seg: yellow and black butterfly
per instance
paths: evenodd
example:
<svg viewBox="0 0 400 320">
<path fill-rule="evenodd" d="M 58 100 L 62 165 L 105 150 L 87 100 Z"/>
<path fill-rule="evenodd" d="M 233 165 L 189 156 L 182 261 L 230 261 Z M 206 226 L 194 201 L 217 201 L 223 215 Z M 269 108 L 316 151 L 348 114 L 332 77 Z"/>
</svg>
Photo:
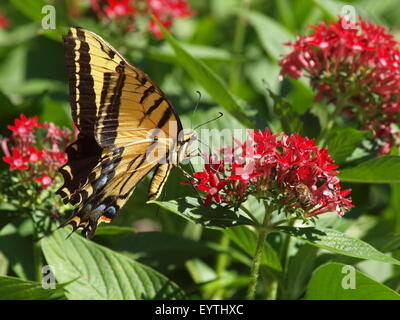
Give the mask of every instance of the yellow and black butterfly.
<svg viewBox="0 0 400 320">
<path fill-rule="evenodd" d="M 72 118 L 79 131 L 78 139 L 67 148 L 68 162 L 60 170 L 64 178 L 64 184 L 58 191 L 65 203 L 76 205 L 74 213 L 62 226 L 72 225 L 73 231 L 83 227 L 82 233 L 88 238 L 92 238 L 100 221 L 110 222 L 129 198 L 137 185 L 154 169 L 154 174 L 150 182 L 148 199 L 153 200 L 158 198 L 173 167 L 178 164 L 188 155 L 189 146 L 194 134 L 182 135 L 182 124 L 176 112 L 160 88 L 142 71 L 131 65 L 109 44 L 99 36 L 81 28 L 70 28 L 68 34 L 64 36 L 69 83 Z"/>
</svg>

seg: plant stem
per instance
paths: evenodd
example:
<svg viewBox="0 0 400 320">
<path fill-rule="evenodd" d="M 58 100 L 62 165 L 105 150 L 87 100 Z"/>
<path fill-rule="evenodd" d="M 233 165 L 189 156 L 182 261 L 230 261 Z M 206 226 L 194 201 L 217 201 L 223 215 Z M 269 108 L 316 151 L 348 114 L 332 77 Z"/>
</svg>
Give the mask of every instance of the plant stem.
<svg viewBox="0 0 400 320">
<path fill-rule="evenodd" d="M 229 259 L 227 254 L 225 253 L 219 254 L 216 266 L 216 271 L 219 276 L 223 274 L 225 271 Z M 229 248 L 230 242 L 230 241 L 229 237 L 224 234 L 223 234 L 221 238 L 221 240 L 220 244 L 222 248 L 227 249 Z"/>
<path fill-rule="evenodd" d="M 285 218 L 273 223 L 272 225 L 271 223 L 271 227 L 275 228 L 276 227 L 280 225 L 285 223 L 289 223 L 298 219 L 299 218 L 295 217 L 293 218 Z"/>
<path fill-rule="evenodd" d="M 218 255 L 216 266 L 216 272 L 218 277 L 220 278 L 225 272 L 227 266 L 229 262 L 229 257 L 226 253 L 222 253 Z M 222 234 L 220 244 L 222 248 L 228 250 L 229 248 L 230 242 L 230 238 L 224 234 Z M 214 300 L 219 300 L 223 298 L 224 289 L 222 288 L 218 290 L 217 290 L 211 299 Z"/>
<path fill-rule="evenodd" d="M 286 271 L 286 267 L 288 255 L 289 248 L 291 240 L 292 237 L 288 234 L 286 234 L 286 235 L 281 252 L 281 262 L 282 268 L 285 272 Z M 288 227 L 293 227 L 294 223 L 295 223 L 295 219 L 293 220 L 289 220 L 288 225 Z"/>
<path fill-rule="evenodd" d="M 266 296 L 266 300 L 276 300 L 277 296 L 278 286 L 278 280 L 276 279 L 274 279 L 271 283 L 268 291 Z"/>
<path fill-rule="evenodd" d="M 273 210 L 271 207 L 266 206 L 266 210 L 263 221 L 262 228 L 256 229 L 260 231 L 259 232 L 256 247 L 256 251 L 254 256 L 250 274 L 250 279 L 247 296 L 247 300 L 254 300 L 255 294 L 261 261 L 264 245 L 266 238 L 271 229 L 268 228 L 269 219 L 271 214 Z"/>
<path fill-rule="evenodd" d="M 337 119 L 344 107 L 348 102 L 348 98 L 346 98 L 350 95 L 346 94 L 348 95 L 343 96 L 339 99 L 334 111 L 325 127 L 321 132 L 318 141 L 318 147 L 320 148 L 324 147 L 327 141 L 328 135 L 333 127 L 334 124 L 336 119 Z"/>
<path fill-rule="evenodd" d="M 233 61 L 231 65 L 229 86 L 232 91 L 235 91 L 238 86 L 241 72 L 240 63 L 237 58 L 242 52 L 245 38 L 246 26 L 245 20 L 239 15 L 236 22 L 234 37 L 233 44 L 233 52 L 235 56 Z M 247 9 L 249 7 L 251 0 L 242 0 L 240 6 L 240 12 Z"/>
<path fill-rule="evenodd" d="M 259 222 L 255 216 L 243 205 L 241 205 L 240 208 L 241 209 L 247 214 L 245 215 L 248 215 L 255 224 L 257 226 L 259 226 Z"/>
<path fill-rule="evenodd" d="M 286 234 L 284 241 L 281 247 L 280 253 L 280 257 L 282 269 L 284 275 L 286 278 L 288 259 L 289 249 L 292 237 L 288 234 Z M 289 227 L 293 227 L 297 218 L 293 219 L 288 219 L 287 222 L 288 222 L 287 226 Z M 277 288 L 276 296 L 280 297 L 283 293 L 284 287 L 281 287 Z"/>
<path fill-rule="evenodd" d="M 27 214 L 30 218 L 32 222 L 33 226 L 33 239 L 32 237 L 33 244 L 32 248 L 33 252 L 34 272 L 34 276 L 36 281 L 41 282 L 42 280 L 43 259 L 41 245 L 39 239 L 39 234 L 37 224 L 37 219 L 34 218 L 36 212 L 34 208 L 35 206 L 35 202 L 38 197 L 39 193 L 38 191 L 35 198 L 30 200 L 28 207 L 29 208 L 33 208 L 27 212 Z"/>
</svg>

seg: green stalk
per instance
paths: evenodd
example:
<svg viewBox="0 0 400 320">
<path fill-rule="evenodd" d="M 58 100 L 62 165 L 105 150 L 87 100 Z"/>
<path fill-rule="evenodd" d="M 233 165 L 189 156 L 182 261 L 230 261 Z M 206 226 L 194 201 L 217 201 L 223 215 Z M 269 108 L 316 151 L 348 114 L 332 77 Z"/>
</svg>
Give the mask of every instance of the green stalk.
<svg viewBox="0 0 400 320">
<path fill-rule="evenodd" d="M 236 22 L 233 43 L 233 52 L 235 56 L 232 62 L 231 66 L 229 84 L 230 89 L 234 92 L 238 86 L 240 81 L 241 69 L 241 63 L 238 59 L 238 57 L 242 52 L 245 38 L 246 28 L 246 24 L 244 19 L 239 15 Z M 240 4 L 239 14 L 244 10 L 245 10 L 249 7 L 251 0 L 242 0 Z"/>
<path fill-rule="evenodd" d="M 347 93 L 345 95 L 341 94 L 337 89 L 336 92 L 338 92 L 337 96 L 340 97 L 334 111 L 327 124 L 323 130 L 322 130 L 318 139 L 318 147 L 321 148 L 325 146 L 330 131 L 333 127 L 334 124 L 336 120 L 339 116 L 343 109 L 349 102 L 348 100 L 352 95 L 353 90 L 349 89 Z"/>
<path fill-rule="evenodd" d="M 330 118 L 330 119 L 324 129 L 322 130 L 318 140 L 319 140 L 318 145 L 319 149 L 320 148 L 324 147 L 327 141 L 328 135 L 331 129 L 332 129 L 336 119 L 339 115 L 342 110 L 343 106 L 344 106 L 344 102 L 340 101 L 336 107 L 335 106 L 335 110 Z"/>
<path fill-rule="evenodd" d="M 245 212 L 248 217 L 254 222 L 256 226 L 259 226 L 259 223 L 256 217 L 243 205 L 241 205 L 240 208 L 241 209 Z"/>
<path fill-rule="evenodd" d="M 33 244 L 32 251 L 33 249 L 34 267 L 35 279 L 39 282 L 43 281 L 42 280 L 43 261 L 43 257 L 41 245 L 39 239 L 39 234 L 37 225 L 37 221 L 35 220 L 34 216 L 36 213 L 36 202 L 39 196 L 40 191 L 37 191 L 37 192 L 36 196 L 32 199 L 30 201 L 28 208 L 32 208 L 28 212 L 28 214 L 32 222 L 33 226 Z"/>
<path fill-rule="evenodd" d="M 229 263 L 229 257 L 226 253 L 222 253 L 218 255 L 216 265 L 216 271 L 218 278 L 221 278 L 225 272 L 226 269 Z M 230 242 L 230 238 L 224 234 L 222 234 L 220 244 L 222 248 L 228 250 L 229 248 Z M 224 289 L 222 288 L 216 291 L 211 299 L 214 300 L 219 300 L 223 299 L 223 297 Z"/>
<path fill-rule="evenodd" d="M 268 226 L 269 222 L 270 215 L 274 209 L 266 206 L 266 210 L 261 228 L 258 229 L 259 232 L 256 247 L 256 251 L 254 256 L 252 265 L 250 273 L 250 279 L 247 296 L 247 300 L 254 300 L 256 288 L 259 275 L 259 270 L 261 263 L 262 254 L 267 235 L 272 231 Z"/>
<path fill-rule="evenodd" d="M 288 234 L 286 234 L 286 235 L 281 252 L 281 264 L 284 271 L 286 271 L 286 266 L 288 258 L 288 253 L 290 244 L 292 237 Z M 289 220 L 288 225 L 288 227 L 293 227 L 295 222 L 295 218 L 294 220 Z"/>
<path fill-rule="evenodd" d="M 219 254 L 216 266 L 216 271 L 219 276 L 220 276 L 225 272 L 229 259 L 228 255 L 225 253 Z M 230 238 L 224 234 L 223 234 L 221 238 L 221 240 L 220 244 L 223 249 L 227 249 L 228 250 L 230 243 Z"/>
<path fill-rule="evenodd" d="M 266 296 L 266 300 L 275 300 L 277 299 L 277 295 L 278 289 L 279 284 L 277 279 L 274 279 L 271 283 L 268 291 Z"/>
<path fill-rule="evenodd" d="M 286 276 L 288 260 L 289 249 L 292 238 L 289 234 L 286 234 L 284 241 L 281 247 L 280 253 L 280 257 L 282 269 L 284 276 Z M 295 219 L 288 219 L 287 222 L 288 222 L 287 226 L 289 227 L 293 227 L 297 218 L 293 218 Z M 284 288 L 280 287 L 276 289 L 276 296 L 281 296 L 282 294 L 283 289 Z"/>
</svg>

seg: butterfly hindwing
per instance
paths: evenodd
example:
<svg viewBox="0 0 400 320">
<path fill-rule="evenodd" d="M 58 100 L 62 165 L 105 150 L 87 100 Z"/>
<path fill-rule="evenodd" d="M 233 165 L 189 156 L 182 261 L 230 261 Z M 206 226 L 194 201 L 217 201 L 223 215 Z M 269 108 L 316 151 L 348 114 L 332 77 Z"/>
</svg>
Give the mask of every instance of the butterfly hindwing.
<svg viewBox="0 0 400 320">
<path fill-rule="evenodd" d="M 149 201 L 154 200 L 156 200 L 160 195 L 165 184 L 170 173 L 173 168 L 172 164 L 166 163 L 168 164 L 160 164 L 157 166 L 149 186 L 148 199 Z"/>
<path fill-rule="evenodd" d="M 167 156 L 175 152 L 177 137 L 182 128 L 179 118 L 166 97 L 154 82 L 144 72 L 132 66 L 110 45 L 100 37 L 89 31 L 79 28 L 70 28 L 69 33 L 64 37 L 71 101 L 71 108 L 73 120 L 80 132 L 78 140 L 67 148 L 68 162 L 60 170 L 64 178 L 64 184 L 58 192 L 63 197 L 64 202 L 76 205 L 73 216 L 62 225 L 71 224 L 74 230 L 83 227 L 83 233 L 88 237 L 92 237 L 100 221 L 110 222 L 128 199 L 136 187 L 148 174 L 151 170 L 156 169 L 150 184 L 149 199 L 157 199 L 174 164 L 166 163 Z"/>
</svg>

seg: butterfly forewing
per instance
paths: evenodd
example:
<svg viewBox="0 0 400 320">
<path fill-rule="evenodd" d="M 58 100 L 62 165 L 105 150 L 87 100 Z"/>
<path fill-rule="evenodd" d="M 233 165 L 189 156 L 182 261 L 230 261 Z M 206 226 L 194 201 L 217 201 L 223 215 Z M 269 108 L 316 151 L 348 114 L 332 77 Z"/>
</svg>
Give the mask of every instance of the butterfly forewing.
<svg viewBox="0 0 400 320">
<path fill-rule="evenodd" d="M 125 203 L 139 182 L 143 180 L 152 169 L 156 168 L 149 190 L 149 198 L 154 199 L 159 196 L 173 165 L 166 163 L 168 156 L 175 152 L 178 135 L 182 128 L 179 118 L 166 97 L 154 82 L 144 72 L 132 66 L 110 45 L 100 37 L 89 31 L 79 28 L 70 28 L 68 35 L 64 36 L 73 120 L 80 132 L 78 140 L 67 149 L 68 163 L 60 169 L 64 179 L 64 185 L 58 192 L 64 200 L 77 206 L 73 216 L 62 225 L 71 224 L 74 229 L 82 228 L 87 237 L 93 236 L 98 223 L 102 221 L 110 222 Z"/>
</svg>

